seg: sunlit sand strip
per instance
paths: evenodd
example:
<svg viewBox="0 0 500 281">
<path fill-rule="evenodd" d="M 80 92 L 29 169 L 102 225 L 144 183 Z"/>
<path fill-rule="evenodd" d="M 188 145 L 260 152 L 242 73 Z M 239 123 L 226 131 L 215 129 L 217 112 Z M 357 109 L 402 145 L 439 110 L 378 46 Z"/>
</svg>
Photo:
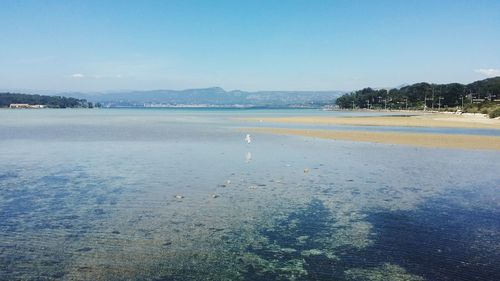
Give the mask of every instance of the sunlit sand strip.
<svg viewBox="0 0 500 281">
<path fill-rule="evenodd" d="M 288 129 L 280 128 L 252 128 L 244 130 L 246 131 L 283 135 L 294 135 L 327 139 L 366 142 L 415 146 L 423 147 L 444 148 L 476 149 L 489 150 L 500 150 L 500 137 L 490 136 L 460 135 L 436 134 L 395 133 L 358 131 L 344 131 L 322 130 Z"/>
<path fill-rule="evenodd" d="M 440 114 L 427 114 L 423 115 L 405 117 L 401 116 L 367 117 L 342 117 L 308 116 L 256 118 L 242 118 L 239 120 L 250 121 L 255 121 L 281 123 L 299 123 L 306 124 L 329 125 L 342 125 L 365 126 L 388 126 L 411 127 L 437 127 L 460 128 L 467 128 L 500 129 L 500 119 L 492 119 L 482 116 L 462 115 Z"/>
</svg>

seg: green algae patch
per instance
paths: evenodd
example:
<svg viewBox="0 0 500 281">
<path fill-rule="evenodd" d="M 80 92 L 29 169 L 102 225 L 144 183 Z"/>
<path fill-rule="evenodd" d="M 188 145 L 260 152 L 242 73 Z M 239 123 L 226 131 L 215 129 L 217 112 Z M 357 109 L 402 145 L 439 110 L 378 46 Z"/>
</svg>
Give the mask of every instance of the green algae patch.
<svg viewBox="0 0 500 281">
<path fill-rule="evenodd" d="M 257 235 L 262 238 L 255 239 L 253 244 L 248 246 L 242 260 L 245 271 L 243 275 L 245 280 L 321 280 L 332 275 L 333 264 L 338 261 L 338 257 L 334 254 L 333 243 L 334 222 L 329 210 L 318 199 L 314 199 L 303 209 L 297 210 L 277 220 L 267 228 L 263 228 Z M 325 272 L 325 267 L 330 269 Z"/>
<path fill-rule="evenodd" d="M 345 273 L 346 280 L 353 281 L 423 281 L 424 279 L 422 277 L 410 274 L 404 269 L 395 264 L 386 263 L 378 267 L 368 269 L 360 268 L 349 269 Z"/>
</svg>

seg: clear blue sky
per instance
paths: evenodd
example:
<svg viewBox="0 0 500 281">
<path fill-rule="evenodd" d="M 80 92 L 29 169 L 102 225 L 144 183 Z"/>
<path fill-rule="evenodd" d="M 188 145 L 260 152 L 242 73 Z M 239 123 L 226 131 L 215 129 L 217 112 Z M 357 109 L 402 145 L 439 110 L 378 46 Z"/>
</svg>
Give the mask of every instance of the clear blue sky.
<svg viewBox="0 0 500 281">
<path fill-rule="evenodd" d="M 220 86 L 226 89 L 259 90 L 350 90 L 368 86 L 383 87 L 423 81 L 440 83 L 451 82 L 469 82 L 500 74 L 500 1 L 418 0 L 370 1 L 269 0 L 143 1 L 15 1 L 1 0 L 0 5 L 0 89 L 30 89 L 92 91 L 131 89 L 175 89 Z"/>
</svg>

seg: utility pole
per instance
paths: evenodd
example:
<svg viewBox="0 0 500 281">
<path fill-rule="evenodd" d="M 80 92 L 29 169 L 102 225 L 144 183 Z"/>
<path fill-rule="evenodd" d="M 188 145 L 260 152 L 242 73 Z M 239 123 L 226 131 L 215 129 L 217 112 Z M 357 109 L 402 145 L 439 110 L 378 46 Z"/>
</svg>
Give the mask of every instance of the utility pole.
<svg viewBox="0 0 500 281">
<path fill-rule="evenodd" d="M 370 101 L 368 98 L 367 102 L 367 106 L 368 108 L 366 109 L 370 109 Z"/>
<path fill-rule="evenodd" d="M 353 99 L 352 104 L 353 104 L 352 107 L 353 111 L 355 108 L 355 102 Z"/>
<path fill-rule="evenodd" d="M 384 106 L 384 110 L 387 110 L 387 98 L 386 96 L 383 100 L 385 105 Z M 379 103 L 382 98 L 382 96 L 380 96 L 378 97 L 379 101 Z"/>
<path fill-rule="evenodd" d="M 387 100 L 389 96 L 389 90 L 387 89 L 385 89 L 386 95 L 384 100 L 385 104 L 385 110 L 387 110 Z"/>
<path fill-rule="evenodd" d="M 405 110 L 408 110 L 408 100 L 409 99 L 405 98 Z"/>
<path fill-rule="evenodd" d="M 424 103 L 424 111 L 426 111 L 427 105 L 427 100 L 431 100 L 428 98 L 427 97 L 425 94 Z"/>
<path fill-rule="evenodd" d="M 432 110 L 434 110 L 434 85 L 432 85 Z"/>
<path fill-rule="evenodd" d="M 464 98 L 466 95 L 466 88 L 464 88 L 463 93 L 463 95 L 461 97 L 461 101 L 462 105 L 461 110 L 463 110 L 464 106 Z"/>
<path fill-rule="evenodd" d="M 438 101 L 439 107 L 438 111 L 440 111 L 441 104 L 441 100 L 444 99 L 443 97 L 439 96 Z"/>
</svg>

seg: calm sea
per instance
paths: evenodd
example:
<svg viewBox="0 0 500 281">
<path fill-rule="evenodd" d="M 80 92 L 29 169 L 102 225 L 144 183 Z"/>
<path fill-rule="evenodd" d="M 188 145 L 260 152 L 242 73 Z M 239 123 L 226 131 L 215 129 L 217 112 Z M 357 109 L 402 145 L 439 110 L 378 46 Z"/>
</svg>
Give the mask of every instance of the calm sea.
<svg viewBox="0 0 500 281">
<path fill-rule="evenodd" d="M 287 136 L 252 134 L 252 143 L 245 142 L 245 128 L 277 125 L 240 121 L 234 118 L 306 115 L 357 115 L 361 114 L 307 110 L 101 109 L 91 110 L 0 110 L 0 280 L 364 280 L 500 280 L 500 152 L 423 148 Z M 357 127 L 362 130 L 420 131 L 434 133 L 500 135 L 499 131 L 489 130 Z M 338 130 L 353 129 L 347 126 L 329 126 Z M 322 129 L 326 126 L 298 126 Z"/>
</svg>

